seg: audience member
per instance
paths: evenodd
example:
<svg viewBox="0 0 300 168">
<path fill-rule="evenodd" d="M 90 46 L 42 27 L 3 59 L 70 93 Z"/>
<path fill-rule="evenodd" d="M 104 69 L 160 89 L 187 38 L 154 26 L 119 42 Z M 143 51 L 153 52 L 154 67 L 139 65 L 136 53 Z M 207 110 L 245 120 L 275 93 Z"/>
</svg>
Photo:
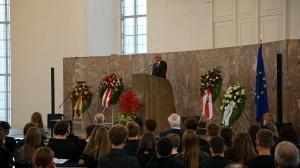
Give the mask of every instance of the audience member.
<svg viewBox="0 0 300 168">
<path fill-rule="evenodd" d="M 273 144 L 273 139 L 274 135 L 273 134 L 270 130 L 266 129 L 259 130 L 256 136 L 256 147 L 258 152 L 258 156 L 255 158 L 249 161 L 248 162 L 247 164 L 249 168 L 266 167 L 271 168 L 275 167 L 273 158 L 271 156 L 271 148 Z"/>
<path fill-rule="evenodd" d="M 201 166 L 203 168 L 225 168 L 226 165 L 229 164 L 229 160 L 228 160 L 224 158 L 225 146 L 224 140 L 222 137 L 218 136 L 213 136 L 215 137 L 211 137 L 209 142 L 211 149 L 211 157 L 206 160 L 202 161 Z"/>
<path fill-rule="evenodd" d="M 279 143 L 276 148 L 275 151 L 275 164 L 277 168 L 295 168 L 299 167 L 299 151 L 297 147 L 292 143 L 287 141 L 282 141 L 284 142 Z"/>
<path fill-rule="evenodd" d="M 270 112 L 266 113 L 263 116 L 263 128 L 269 129 L 269 130 L 273 132 L 274 138 L 278 138 L 278 134 L 277 127 L 275 124 L 275 122 L 274 115 Z"/>
<path fill-rule="evenodd" d="M 227 158 L 229 157 L 227 156 L 231 156 L 231 153 L 233 145 L 232 141 L 233 133 L 232 129 L 229 127 L 223 127 L 220 132 L 220 136 L 224 139 L 226 150 L 225 148 L 224 157 Z"/>
<path fill-rule="evenodd" d="M 139 144 L 140 139 L 139 141 L 140 128 L 138 124 L 133 121 L 128 121 L 127 125 L 128 135 L 126 145 L 125 144 L 124 148 L 127 152 L 128 155 L 134 156 L 136 155 Z"/>
<path fill-rule="evenodd" d="M 256 154 L 250 135 L 246 133 L 238 133 L 236 137 L 233 144 L 233 148 L 231 153 L 231 157 L 227 158 L 235 162 L 242 164 L 246 164 L 249 160 L 256 158 L 257 155 Z"/>
<path fill-rule="evenodd" d="M 55 124 L 54 129 L 55 139 L 51 139 L 48 144 L 48 148 L 49 146 L 54 152 L 55 158 L 69 159 L 70 160 L 69 163 L 72 162 L 76 163 L 79 158 L 79 150 L 77 145 L 74 141 L 67 139 L 68 134 L 70 133 L 70 129 L 69 124 L 65 121 L 59 121 Z"/>
<path fill-rule="evenodd" d="M 36 149 L 33 155 L 33 160 L 32 158 L 33 166 L 35 168 L 55 168 L 55 165 L 53 161 L 54 157 L 54 153 L 50 148 L 46 147 L 41 147 Z"/>
<path fill-rule="evenodd" d="M 92 133 L 86 146 L 83 152 L 85 163 L 87 167 L 88 168 L 92 168 L 97 167 L 97 161 L 102 157 L 108 154 L 110 147 L 107 128 L 103 127 L 96 126 L 92 132 Z"/>
<path fill-rule="evenodd" d="M 167 135 L 167 138 L 171 141 L 173 149 L 172 147 L 171 157 L 173 158 L 177 156 L 175 155 L 178 155 L 178 150 L 180 143 L 181 145 L 180 138 L 177 134 L 173 133 L 171 133 Z"/>
<path fill-rule="evenodd" d="M 256 152 L 257 154 L 258 152 L 256 149 L 256 136 L 257 132 L 261 129 L 260 125 L 254 124 L 255 125 L 251 125 L 248 131 L 248 133 L 251 137 L 253 145 L 254 145 L 254 148 Z"/>
<path fill-rule="evenodd" d="M 188 129 L 184 132 L 183 137 L 182 148 L 182 152 L 175 157 L 176 160 L 181 160 L 184 162 L 185 166 L 185 168 L 197 168 L 200 166 L 200 162 L 208 158 L 209 157 L 207 153 L 201 151 L 199 147 L 198 137 L 195 131 L 191 130 L 192 129 Z"/>
<path fill-rule="evenodd" d="M 146 132 L 142 137 L 139 143 L 138 149 L 137 152 L 137 158 L 142 168 L 144 168 L 146 165 L 150 160 L 150 159 L 155 158 L 156 154 L 155 149 L 156 143 L 156 139 L 153 133 L 151 132 Z"/>
<path fill-rule="evenodd" d="M 283 126 L 280 131 L 279 134 L 279 138 L 282 142 L 282 140 L 288 141 L 296 145 L 298 149 L 299 147 L 299 145 L 296 131 L 293 126 L 289 125 L 285 125 L 287 126 Z"/>
<path fill-rule="evenodd" d="M 172 151 L 172 146 L 171 142 L 168 138 L 164 137 L 163 137 L 159 139 L 156 146 L 157 158 L 152 159 L 146 166 L 146 168 L 184 168 L 184 165 L 182 161 L 173 160 L 170 156 L 170 155 Z"/>
<path fill-rule="evenodd" d="M 9 136 L 8 136 L 10 128 L 11 128 L 8 122 L 4 121 L 0 121 L 0 128 L 2 128 L 6 136 L 5 139 L 5 147 L 11 151 L 11 153 L 14 153 L 16 146 L 16 142 L 14 138 Z"/>
<path fill-rule="evenodd" d="M 236 163 L 232 163 L 228 165 L 224 168 L 248 168 L 242 164 Z"/>
<path fill-rule="evenodd" d="M 26 134 L 25 140 L 25 144 L 22 146 L 17 150 L 16 151 L 14 157 L 16 166 L 20 166 L 31 167 L 32 165 L 32 157 L 36 149 L 41 146 L 41 136 L 40 129 L 36 127 L 32 127 L 30 128 L 29 128 Z"/>
<path fill-rule="evenodd" d="M 188 129 L 195 131 L 195 133 L 196 133 L 198 125 L 198 122 L 196 118 L 189 118 L 185 120 L 184 125 L 185 123 L 185 128 Z M 210 154 L 210 147 L 207 140 L 202 138 L 198 137 L 199 146 L 201 151 L 206 152 L 208 154 Z"/>
<path fill-rule="evenodd" d="M 109 129 L 109 138 L 111 145 L 111 149 L 109 153 L 105 156 L 100 158 L 98 163 L 98 167 L 101 168 L 140 168 L 140 165 L 136 157 L 130 156 L 127 154 L 125 149 L 122 148 L 125 146 L 127 135 L 128 137 L 128 130 L 122 125 L 118 124 Z"/>
<path fill-rule="evenodd" d="M 13 163 L 12 155 L 11 151 L 6 148 L 4 144 L 5 144 L 5 139 L 6 135 L 5 131 L 1 128 L 0 129 L 0 167 L 8 168 L 12 167 Z"/>
<path fill-rule="evenodd" d="M 29 128 L 34 127 L 38 127 L 37 124 L 38 123 L 31 122 L 29 123 L 28 123 L 24 126 L 23 131 L 24 139 L 19 140 L 16 144 L 16 149 L 18 149 L 25 144 L 25 137 L 27 132 Z"/>
<path fill-rule="evenodd" d="M 94 124 L 96 125 L 100 125 L 104 126 L 105 118 L 105 116 L 101 113 L 97 113 L 94 118 Z"/>
<path fill-rule="evenodd" d="M 47 138 L 46 131 L 45 132 L 44 127 L 41 113 L 37 112 L 34 112 L 31 117 L 31 122 L 32 122 L 36 123 L 39 129 L 40 129 L 42 140 L 45 140 Z"/>
<path fill-rule="evenodd" d="M 157 122 L 153 119 L 147 119 L 145 122 L 145 132 L 150 132 L 154 134 L 155 136 L 156 134 L 155 133 L 157 126 Z"/>
<path fill-rule="evenodd" d="M 180 128 L 181 119 L 179 115 L 175 113 L 173 113 L 168 117 L 168 121 L 170 125 L 170 129 L 168 131 L 164 132 L 163 131 L 160 135 L 160 137 L 165 137 L 170 133 L 176 133 L 181 139 L 184 131 Z"/>
<path fill-rule="evenodd" d="M 214 123 L 210 123 L 207 127 L 206 134 L 207 140 L 209 141 L 211 137 L 218 136 L 219 134 L 219 126 L 218 125 Z"/>
<path fill-rule="evenodd" d="M 93 131 L 96 126 L 97 125 L 92 124 L 86 127 L 86 142 L 90 141 L 89 140 L 89 138 Z"/>
</svg>

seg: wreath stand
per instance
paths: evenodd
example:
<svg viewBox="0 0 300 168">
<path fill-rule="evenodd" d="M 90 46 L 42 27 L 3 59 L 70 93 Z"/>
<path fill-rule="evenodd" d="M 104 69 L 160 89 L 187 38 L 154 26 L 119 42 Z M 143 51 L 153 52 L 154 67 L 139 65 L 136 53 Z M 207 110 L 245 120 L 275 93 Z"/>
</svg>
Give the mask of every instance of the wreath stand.
<svg viewBox="0 0 300 168">
<path fill-rule="evenodd" d="M 82 118 L 72 118 L 72 125 L 77 125 L 78 125 L 82 128 L 80 129 L 82 135 L 85 131 L 85 120 L 84 113 Z M 90 113 L 90 108 L 87 108 L 85 112 L 88 114 L 89 119 L 91 123 L 93 123 Z M 72 126 L 73 130 L 75 128 Z"/>
</svg>

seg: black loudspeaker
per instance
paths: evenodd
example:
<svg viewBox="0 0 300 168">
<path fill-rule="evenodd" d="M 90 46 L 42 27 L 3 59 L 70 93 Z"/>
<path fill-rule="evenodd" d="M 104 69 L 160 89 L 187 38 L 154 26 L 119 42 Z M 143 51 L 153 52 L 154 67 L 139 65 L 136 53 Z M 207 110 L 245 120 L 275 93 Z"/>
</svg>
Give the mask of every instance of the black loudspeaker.
<svg viewBox="0 0 300 168">
<path fill-rule="evenodd" d="M 48 114 L 47 117 L 47 126 L 48 128 L 52 128 L 55 124 L 57 121 L 63 120 L 63 114 Z"/>
<path fill-rule="evenodd" d="M 283 86 L 282 65 L 282 55 L 283 54 L 279 53 L 277 55 L 277 124 L 280 129 L 283 125 Z"/>
</svg>

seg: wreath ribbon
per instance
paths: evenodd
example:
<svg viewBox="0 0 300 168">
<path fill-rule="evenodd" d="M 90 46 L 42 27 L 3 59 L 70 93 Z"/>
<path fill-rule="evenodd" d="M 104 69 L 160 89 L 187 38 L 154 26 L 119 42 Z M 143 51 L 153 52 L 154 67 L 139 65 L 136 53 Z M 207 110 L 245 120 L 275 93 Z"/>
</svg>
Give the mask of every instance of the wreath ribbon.
<svg viewBox="0 0 300 168">
<path fill-rule="evenodd" d="M 205 93 L 202 98 L 203 104 L 202 115 L 206 118 L 210 120 L 211 118 L 212 120 L 213 112 L 212 97 L 212 91 L 213 90 L 209 89 L 205 91 Z"/>
<path fill-rule="evenodd" d="M 106 91 L 105 91 L 103 96 L 102 99 L 102 107 L 104 107 L 108 108 L 110 106 L 112 94 L 112 89 L 106 89 Z"/>
</svg>

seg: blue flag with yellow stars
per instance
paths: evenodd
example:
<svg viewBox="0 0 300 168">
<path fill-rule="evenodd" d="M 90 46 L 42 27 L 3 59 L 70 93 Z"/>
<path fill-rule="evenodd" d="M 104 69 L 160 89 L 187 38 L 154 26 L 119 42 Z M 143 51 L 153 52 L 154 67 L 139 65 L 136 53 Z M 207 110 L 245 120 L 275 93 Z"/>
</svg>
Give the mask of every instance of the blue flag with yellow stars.
<svg viewBox="0 0 300 168">
<path fill-rule="evenodd" d="M 265 73 L 263 60 L 262 51 L 262 46 L 259 47 L 259 48 L 257 60 L 257 68 L 256 73 L 257 71 L 256 78 L 256 91 L 255 95 L 256 111 L 256 120 L 258 123 L 265 112 L 266 114 L 269 110 L 268 109 L 268 102 L 267 91 Z"/>
</svg>

